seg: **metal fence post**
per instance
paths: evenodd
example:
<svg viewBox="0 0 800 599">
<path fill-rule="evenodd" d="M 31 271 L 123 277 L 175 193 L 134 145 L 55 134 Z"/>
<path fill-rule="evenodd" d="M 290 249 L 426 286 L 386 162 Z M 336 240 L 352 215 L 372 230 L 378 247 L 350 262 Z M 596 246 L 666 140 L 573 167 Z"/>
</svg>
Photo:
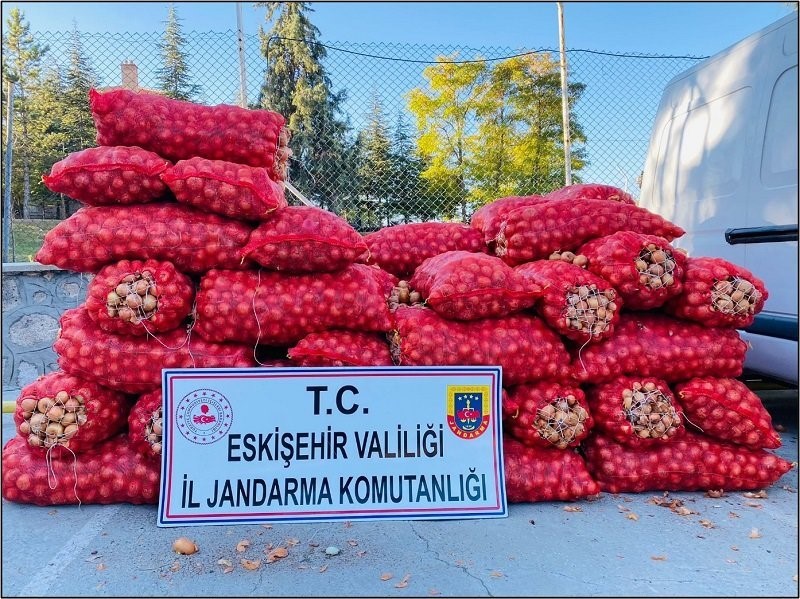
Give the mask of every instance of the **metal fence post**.
<svg viewBox="0 0 800 599">
<path fill-rule="evenodd" d="M 2 248 L 2 258 L 3 262 L 10 262 L 10 249 L 11 229 L 12 207 L 12 178 L 11 180 L 12 166 L 13 134 L 13 104 L 14 82 L 10 80 L 8 81 L 7 104 L 6 133 L 6 149 L 5 154 L 4 177 L 5 185 L 3 197 L 2 231 L 3 235 Z"/>
<path fill-rule="evenodd" d="M 559 29 L 560 64 L 561 76 L 562 104 L 562 120 L 565 163 L 565 185 L 572 185 L 570 139 L 569 116 L 569 106 L 567 76 L 567 67 L 565 46 L 564 19 L 562 2 L 557 2 Z"/>
<path fill-rule="evenodd" d="M 240 104 L 242 108 L 247 108 L 247 91 L 246 74 L 245 51 L 245 42 L 241 1 L 236 3 L 237 29 L 239 62 L 240 80 Z"/>
</svg>

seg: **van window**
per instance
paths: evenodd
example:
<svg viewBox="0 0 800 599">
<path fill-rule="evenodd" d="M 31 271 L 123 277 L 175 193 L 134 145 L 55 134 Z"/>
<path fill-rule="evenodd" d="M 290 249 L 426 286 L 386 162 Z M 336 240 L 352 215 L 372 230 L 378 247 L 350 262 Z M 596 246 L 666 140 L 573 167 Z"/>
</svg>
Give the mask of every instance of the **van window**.
<svg viewBox="0 0 800 599">
<path fill-rule="evenodd" d="M 781 73 L 773 88 L 765 132 L 760 175 L 763 187 L 774 188 L 796 184 L 797 178 L 798 144 L 798 99 L 797 95 L 798 77 L 798 70 L 795 66 Z"/>
</svg>

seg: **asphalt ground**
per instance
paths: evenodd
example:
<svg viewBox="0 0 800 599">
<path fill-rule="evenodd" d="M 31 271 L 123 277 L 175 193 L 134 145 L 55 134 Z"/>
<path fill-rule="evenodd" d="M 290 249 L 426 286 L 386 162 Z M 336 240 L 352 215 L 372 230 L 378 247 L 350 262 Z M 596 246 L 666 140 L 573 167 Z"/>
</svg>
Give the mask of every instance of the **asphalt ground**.
<svg viewBox="0 0 800 599">
<path fill-rule="evenodd" d="M 2 502 L 2 596 L 306 596 L 798 596 L 798 475 L 796 467 L 758 499 L 736 491 L 714 499 L 702 493 L 670 493 L 669 499 L 680 499 L 692 513 L 685 516 L 651 501 L 663 493 L 604 495 L 596 501 L 510 505 L 508 518 L 487 520 L 362 522 L 156 528 L 156 506 L 89 506 L 39 507 Z M 785 428 L 782 447 L 777 453 L 793 461 L 798 461 L 797 405 L 772 412 L 776 424 Z M 194 539 L 200 550 L 192 556 L 181 556 L 171 552 L 172 541 L 181 535 Z M 14 434 L 11 416 L 3 415 L 3 442 Z M 267 564 L 269 550 L 284 547 L 288 555 Z M 339 548 L 338 556 L 325 555 L 328 547 Z"/>
</svg>

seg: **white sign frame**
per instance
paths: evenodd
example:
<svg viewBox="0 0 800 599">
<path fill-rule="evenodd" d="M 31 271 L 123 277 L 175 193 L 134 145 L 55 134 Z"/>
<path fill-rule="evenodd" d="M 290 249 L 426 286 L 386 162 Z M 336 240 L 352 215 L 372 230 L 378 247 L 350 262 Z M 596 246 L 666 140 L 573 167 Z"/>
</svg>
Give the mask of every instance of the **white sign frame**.
<svg viewBox="0 0 800 599">
<path fill-rule="evenodd" d="M 498 366 L 457 366 L 453 367 L 225 368 L 163 369 L 163 417 L 162 464 L 157 523 L 158 527 L 356 520 L 462 519 L 507 517 L 502 440 L 502 369 Z M 317 505 L 298 506 L 289 488 L 297 479 L 308 483 L 299 497 Z M 281 505 L 280 493 L 274 494 L 280 479 L 287 505 L 264 511 L 264 492 Z M 258 412 L 279 418 L 264 426 L 258 418 L 240 417 L 258 401 Z M 282 461 L 279 449 L 289 436 L 293 460 Z M 261 505 L 244 512 L 238 500 L 255 503 L 259 490 Z M 254 399 L 258 390 L 277 398 L 265 409 L 264 398 Z M 317 462 L 309 458 L 309 444 L 300 442 L 312 435 Z M 402 409 L 386 420 L 393 401 Z M 373 501 L 361 502 L 365 492 Z M 217 509 L 224 503 L 230 504 L 226 511 Z M 393 485 L 387 493 L 384 483 Z"/>
</svg>

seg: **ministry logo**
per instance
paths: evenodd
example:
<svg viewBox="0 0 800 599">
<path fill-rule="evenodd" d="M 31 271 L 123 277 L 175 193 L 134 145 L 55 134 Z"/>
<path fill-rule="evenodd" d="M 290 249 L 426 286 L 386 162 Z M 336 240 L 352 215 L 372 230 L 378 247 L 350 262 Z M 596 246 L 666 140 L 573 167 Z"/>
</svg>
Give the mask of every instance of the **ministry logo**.
<svg viewBox="0 0 800 599">
<path fill-rule="evenodd" d="M 209 389 L 197 389 L 184 396 L 178 403 L 176 413 L 176 423 L 181 434 L 189 441 L 199 444 L 209 444 L 217 441 L 227 434 L 232 424 L 232 408 L 227 398 L 217 391 Z"/>
</svg>

